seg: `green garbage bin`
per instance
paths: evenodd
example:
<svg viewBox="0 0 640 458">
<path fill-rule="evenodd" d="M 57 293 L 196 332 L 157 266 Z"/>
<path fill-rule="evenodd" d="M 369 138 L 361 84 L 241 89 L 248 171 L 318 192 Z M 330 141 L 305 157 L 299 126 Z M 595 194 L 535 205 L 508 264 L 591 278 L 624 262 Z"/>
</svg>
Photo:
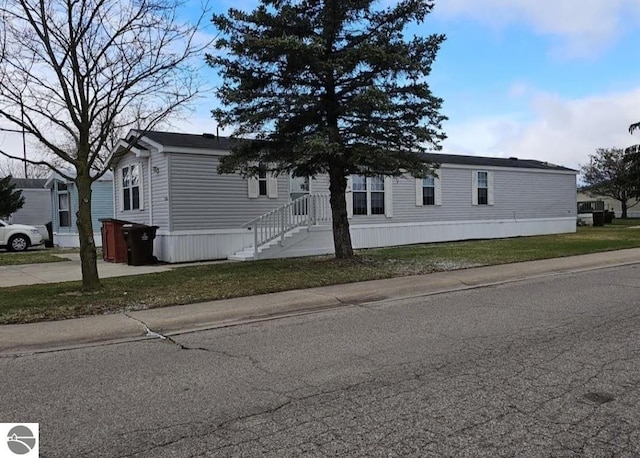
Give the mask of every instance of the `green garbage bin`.
<svg viewBox="0 0 640 458">
<path fill-rule="evenodd" d="M 127 265 L 138 266 L 151 264 L 157 261 L 153 254 L 153 244 L 158 226 L 151 226 L 133 223 L 122 225 L 122 231 L 127 247 Z"/>
</svg>

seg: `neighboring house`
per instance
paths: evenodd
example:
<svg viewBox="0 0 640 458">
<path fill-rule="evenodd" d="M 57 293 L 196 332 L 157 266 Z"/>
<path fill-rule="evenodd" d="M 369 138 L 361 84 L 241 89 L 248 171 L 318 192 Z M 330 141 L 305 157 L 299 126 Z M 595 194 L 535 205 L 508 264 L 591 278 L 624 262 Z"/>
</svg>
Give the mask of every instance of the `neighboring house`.
<svg viewBox="0 0 640 458">
<path fill-rule="evenodd" d="M 52 172 L 46 181 L 45 185 L 49 193 L 49 206 L 52 217 L 53 235 L 53 244 L 60 247 L 79 247 L 79 240 L 76 221 L 77 221 L 76 213 L 78 209 L 78 195 L 77 188 L 74 183 L 56 173 Z M 100 219 L 113 217 L 113 179 L 112 172 L 108 172 L 92 184 L 92 221 L 96 246 L 100 247 L 102 243 Z"/>
<path fill-rule="evenodd" d="M 45 186 L 46 179 L 32 179 L 12 178 L 12 183 L 16 185 L 16 189 L 21 191 L 24 198 L 24 203 L 23 207 L 11 215 L 10 222 L 14 224 L 22 224 L 42 227 L 51 221 L 51 204 L 50 191 Z"/>
<path fill-rule="evenodd" d="M 115 219 L 159 226 L 153 252 L 162 261 L 177 262 L 225 258 L 240 259 L 298 256 L 333 252 L 327 175 L 309 179 L 263 173 L 253 178 L 244 178 L 237 174 L 217 174 L 220 157 L 229 154 L 229 139 L 208 134 L 198 135 L 161 132 L 148 132 L 128 152 L 121 154 L 128 144 L 124 138 L 113 152 Z M 442 163 L 436 175 L 427 179 L 353 176 L 348 181 L 347 205 L 354 248 L 362 248 L 470 239 L 479 239 L 574 232 L 576 228 L 576 171 L 540 161 L 434 154 L 425 154 L 425 159 Z M 135 138 L 133 131 L 126 139 Z"/>
<path fill-rule="evenodd" d="M 610 197 L 604 196 L 589 192 L 587 189 L 580 189 L 577 193 L 577 202 L 590 201 L 600 201 L 604 202 L 604 209 L 615 212 L 616 218 L 620 218 L 622 214 L 621 202 Z M 627 216 L 630 218 L 640 218 L 640 199 L 632 198 L 627 200 Z"/>
</svg>

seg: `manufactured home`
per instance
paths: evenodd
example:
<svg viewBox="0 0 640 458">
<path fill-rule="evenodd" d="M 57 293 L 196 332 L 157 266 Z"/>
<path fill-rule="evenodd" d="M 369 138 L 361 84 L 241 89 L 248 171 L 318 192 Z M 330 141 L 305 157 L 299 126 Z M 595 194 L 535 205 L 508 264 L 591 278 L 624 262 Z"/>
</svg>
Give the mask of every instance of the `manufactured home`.
<svg viewBox="0 0 640 458">
<path fill-rule="evenodd" d="M 144 135 L 131 147 L 128 142 L 138 136 L 133 131 L 114 149 L 114 218 L 158 227 L 153 253 L 161 260 L 171 263 L 215 259 L 249 259 L 333 253 L 328 176 L 302 178 L 265 172 L 249 179 L 236 174 L 217 174 L 219 160 L 230 152 L 230 139 L 208 134 L 199 135 L 151 131 Z M 348 179 L 347 205 L 354 248 L 364 248 L 471 239 L 483 239 L 574 232 L 576 228 L 576 171 L 558 165 L 532 160 L 434 154 L 424 154 L 425 160 L 437 162 L 441 166 L 433 176 L 423 179 L 409 177 L 373 177 L 353 176 Z"/>
<path fill-rule="evenodd" d="M 621 218 L 622 214 L 622 206 L 621 202 L 608 196 L 604 196 L 592 191 L 588 188 L 583 188 L 578 190 L 577 197 L 577 202 L 588 201 L 596 201 L 603 202 L 603 209 L 614 212 L 616 218 Z M 640 218 L 640 198 L 631 197 L 626 201 L 627 209 L 627 216 L 630 218 Z"/>
<path fill-rule="evenodd" d="M 79 239 L 77 226 L 78 196 L 77 188 L 74 182 L 65 178 L 56 172 L 52 172 L 46 181 L 45 186 L 49 192 L 49 201 L 54 245 L 61 247 L 79 247 Z M 112 173 L 108 172 L 92 183 L 92 223 L 96 246 L 100 247 L 102 243 L 100 218 L 110 218 L 113 214 L 113 182 Z"/>
<path fill-rule="evenodd" d="M 49 190 L 45 188 L 46 179 L 32 179 L 14 178 L 10 181 L 16 185 L 16 189 L 21 191 L 24 201 L 23 207 L 11 215 L 10 222 L 14 224 L 22 224 L 40 227 L 44 226 L 51 221 L 51 203 Z"/>
</svg>

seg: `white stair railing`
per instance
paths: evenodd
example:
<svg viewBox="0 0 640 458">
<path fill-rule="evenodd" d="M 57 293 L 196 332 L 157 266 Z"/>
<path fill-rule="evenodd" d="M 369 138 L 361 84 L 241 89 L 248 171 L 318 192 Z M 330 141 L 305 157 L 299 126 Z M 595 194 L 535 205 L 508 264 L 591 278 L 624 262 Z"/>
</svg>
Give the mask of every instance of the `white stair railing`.
<svg viewBox="0 0 640 458">
<path fill-rule="evenodd" d="M 298 227 L 305 226 L 310 227 L 318 223 L 331 221 L 331 209 L 330 205 L 329 194 L 307 194 L 284 205 L 260 216 L 244 224 L 243 226 L 253 231 L 254 237 L 253 252 L 254 250 L 254 258 L 257 258 L 258 252 L 258 248 L 265 244 L 278 238 L 284 241 L 284 235 L 288 232 Z"/>
</svg>

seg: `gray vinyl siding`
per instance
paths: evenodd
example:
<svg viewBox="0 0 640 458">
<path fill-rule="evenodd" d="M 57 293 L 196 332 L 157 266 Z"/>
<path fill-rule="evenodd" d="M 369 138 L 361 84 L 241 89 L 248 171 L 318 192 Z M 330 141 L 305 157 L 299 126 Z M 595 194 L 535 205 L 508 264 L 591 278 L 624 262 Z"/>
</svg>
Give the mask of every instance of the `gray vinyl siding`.
<svg viewBox="0 0 640 458">
<path fill-rule="evenodd" d="M 278 177 L 278 198 L 274 199 L 263 196 L 253 199 L 248 198 L 248 181 L 237 174 L 217 174 L 217 168 L 220 157 L 208 150 L 207 154 L 183 153 L 151 153 L 151 158 L 136 158 L 133 153 L 126 154 L 115 167 L 115 198 L 116 218 L 150 225 L 150 201 L 153 206 L 153 224 L 170 231 L 190 231 L 224 229 L 238 229 L 252 219 L 289 202 L 289 177 L 286 173 Z M 480 168 L 443 164 L 440 170 L 442 197 L 442 206 L 415 206 L 415 180 L 410 177 L 393 178 L 393 217 L 388 218 L 384 215 L 358 216 L 351 217 L 352 224 L 402 223 L 440 221 L 454 221 L 575 217 L 576 185 L 575 174 L 535 169 L 516 169 L 501 167 Z M 143 210 L 121 211 L 121 168 L 134 163 L 140 164 L 143 202 Z M 472 205 L 472 173 L 475 169 L 493 171 L 494 205 Z M 311 193 L 327 193 L 329 189 L 328 175 L 324 174 L 310 180 Z M 152 184 L 149 188 L 149 171 L 150 167 Z"/>
<path fill-rule="evenodd" d="M 49 189 L 41 188 L 43 189 L 21 189 L 24 200 L 24 204 L 22 208 L 11 215 L 11 220 L 14 224 L 37 225 L 44 225 L 51 221 L 51 197 Z"/>
<path fill-rule="evenodd" d="M 310 184 L 310 193 L 329 193 L 329 178 L 328 174 L 322 174 L 324 175 L 319 175 L 311 179 Z"/>
<path fill-rule="evenodd" d="M 289 177 L 285 174 L 278 176 L 278 199 L 263 196 L 253 199 L 248 198 L 248 187 L 247 180 L 236 174 L 217 174 L 217 168 L 219 161 L 219 156 L 175 153 L 169 155 L 170 185 L 171 230 L 237 229 L 249 221 L 288 202 L 289 198 Z"/>
<path fill-rule="evenodd" d="M 148 173 L 149 171 L 147 158 L 137 158 L 134 153 L 129 153 L 119 160 L 114 170 L 114 181 L 115 191 L 114 203 L 116 211 L 116 219 L 124 220 L 135 223 L 145 224 L 149 224 L 149 196 Z M 142 196 L 142 202 L 141 209 L 122 211 L 122 168 L 133 164 L 140 164 L 140 181 Z"/>
<path fill-rule="evenodd" d="M 351 218 L 352 223 L 357 224 L 397 223 L 414 222 L 513 219 L 523 219 L 549 217 L 569 217 L 576 216 L 576 179 L 574 174 L 556 173 L 539 170 L 523 170 L 500 168 L 456 168 L 443 165 L 440 170 L 442 190 L 442 206 L 416 206 L 415 179 L 411 177 L 393 178 L 393 218 L 388 218 L 383 215 L 362 216 L 357 214 Z M 494 205 L 472 205 L 472 170 L 486 170 L 494 172 Z"/>
</svg>

